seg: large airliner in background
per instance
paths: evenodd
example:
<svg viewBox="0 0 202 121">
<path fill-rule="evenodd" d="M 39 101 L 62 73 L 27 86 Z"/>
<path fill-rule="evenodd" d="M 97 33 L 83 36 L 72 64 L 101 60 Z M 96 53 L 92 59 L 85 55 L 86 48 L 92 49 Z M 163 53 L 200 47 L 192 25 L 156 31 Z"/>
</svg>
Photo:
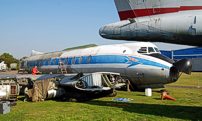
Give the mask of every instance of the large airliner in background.
<svg viewBox="0 0 202 121">
<path fill-rule="evenodd" d="M 121 21 L 103 26 L 99 32 L 103 38 L 119 40 L 138 41 L 162 42 L 178 44 L 197 46 L 202 46 L 202 0 L 114 0 L 118 11 L 119 16 Z"/>
</svg>

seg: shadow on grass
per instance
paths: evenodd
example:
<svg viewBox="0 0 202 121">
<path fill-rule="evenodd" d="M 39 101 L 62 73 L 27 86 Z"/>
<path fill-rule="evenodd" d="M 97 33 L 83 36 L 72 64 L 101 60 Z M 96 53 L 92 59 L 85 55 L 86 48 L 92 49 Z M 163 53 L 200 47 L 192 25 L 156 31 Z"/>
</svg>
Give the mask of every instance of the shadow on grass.
<svg viewBox="0 0 202 121">
<path fill-rule="evenodd" d="M 107 106 L 122 108 L 125 111 L 132 113 L 136 113 L 150 115 L 160 116 L 163 117 L 174 118 L 188 120 L 201 120 L 202 118 L 202 107 L 187 106 L 183 106 L 165 105 L 152 104 L 136 103 L 129 103 L 121 102 L 103 101 L 87 101 L 89 102 L 84 102 L 84 103 L 92 105 Z M 107 103 L 125 104 L 131 105 L 129 106 L 131 107 L 115 106 L 111 105 L 107 105 Z"/>
<path fill-rule="evenodd" d="M 156 100 L 161 100 L 161 98 L 152 98 Z"/>
<path fill-rule="evenodd" d="M 24 97 L 19 97 L 18 100 L 23 101 L 24 101 L 25 97 L 23 96 Z"/>
<path fill-rule="evenodd" d="M 135 95 L 140 96 L 144 96 L 145 98 L 145 95 L 137 94 Z"/>
</svg>

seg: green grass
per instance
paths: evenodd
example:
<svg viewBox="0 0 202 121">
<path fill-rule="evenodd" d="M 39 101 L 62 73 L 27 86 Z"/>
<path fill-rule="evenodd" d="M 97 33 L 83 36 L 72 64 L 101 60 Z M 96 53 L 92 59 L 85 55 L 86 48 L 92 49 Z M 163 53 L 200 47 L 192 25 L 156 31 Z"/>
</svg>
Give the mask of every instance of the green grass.
<svg viewBox="0 0 202 121">
<path fill-rule="evenodd" d="M 194 89 L 180 88 L 166 87 L 171 96 L 176 99 L 176 101 L 168 100 L 160 100 L 161 96 L 161 93 L 157 93 L 161 89 L 152 89 L 152 97 L 146 97 L 144 92 L 130 91 L 132 92 L 121 91 L 117 91 L 118 95 L 115 97 L 105 97 L 96 99 L 86 102 L 79 103 L 71 102 L 63 102 L 55 100 L 47 100 L 43 102 L 23 102 L 24 96 L 20 96 L 17 106 L 11 106 L 11 112 L 0 116 L 0 120 L 6 121 L 7 120 L 46 120 L 51 121 L 49 120 L 59 121 L 63 120 L 74 121 L 76 120 L 81 121 L 85 120 L 92 121 L 135 121 L 133 120 L 142 121 L 158 121 L 162 120 L 169 121 L 192 120 L 202 120 L 202 89 Z M 185 86 L 190 85 L 189 80 L 197 77 L 195 77 L 183 75 L 177 83 L 182 86 L 181 83 Z M 134 101 L 126 102 L 122 102 L 120 101 L 116 102 L 111 100 L 118 98 L 132 98 Z M 107 105 L 107 103 L 129 104 L 131 107 L 127 107 Z M 194 73 L 195 76 L 198 74 L 200 77 L 200 73 Z M 173 83 L 168 85 L 178 85 Z"/>
<path fill-rule="evenodd" d="M 175 86 L 182 86 L 193 87 L 197 87 L 198 85 L 198 77 L 199 79 L 199 86 L 202 87 L 202 73 L 200 72 L 192 72 L 191 75 L 189 75 L 182 73 L 182 74 L 178 80 L 178 81 L 174 83 L 168 84 L 168 85 L 172 86 L 170 85 Z"/>
</svg>

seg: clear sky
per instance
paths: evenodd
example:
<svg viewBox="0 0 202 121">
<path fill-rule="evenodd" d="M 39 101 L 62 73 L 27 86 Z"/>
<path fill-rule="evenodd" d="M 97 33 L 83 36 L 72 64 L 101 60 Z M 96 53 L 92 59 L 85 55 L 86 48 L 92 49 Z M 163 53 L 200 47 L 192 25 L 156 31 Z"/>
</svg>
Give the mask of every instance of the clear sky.
<svg viewBox="0 0 202 121">
<path fill-rule="evenodd" d="M 113 0 L 0 0 L 0 55 L 4 53 L 9 53 L 15 57 L 15 58 L 19 59 L 25 56 L 30 56 L 32 50 L 43 52 L 49 52 L 58 51 L 62 50 L 66 48 L 84 45 L 91 44 L 104 45 L 111 44 L 125 43 L 129 41 L 112 40 L 108 40 L 103 38 L 99 35 L 99 29 L 103 26 L 107 24 L 115 22 L 120 20 Z M 190 46 L 179 45 L 160 43 L 154 43 L 162 50 L 172 50 L 185 48 L 192 47 Z"/>
</svg>

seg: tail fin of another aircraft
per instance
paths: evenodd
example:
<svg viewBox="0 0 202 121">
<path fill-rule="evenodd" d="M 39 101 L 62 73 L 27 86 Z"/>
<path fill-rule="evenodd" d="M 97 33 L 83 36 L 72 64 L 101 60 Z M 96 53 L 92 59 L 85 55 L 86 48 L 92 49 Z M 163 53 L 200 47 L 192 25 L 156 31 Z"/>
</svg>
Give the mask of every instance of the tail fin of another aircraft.
<svg viewBox="0 0 202 121">
<path fill-rule="evenodd" d="M 31 55 L 32 56 L 42 54 L 44 53 L 40 52 L 32 50 Z"/>
<path fill-rule="evenodd" d="M 115 4 L 117 8 L 118 13 L 121 20 L 125 20 L 129 18 L 135 18 L 145 16 L 155 15 L 158 14 L 162 14 L 162 12 L 160 12 L 160 7 L 162 0 L 114 0 Z M 172 2 L 168 2 L 171 4 L 172 6 Z M 173 9 L 171 9 L 171 12 L 173 12 Z M 166 11 L 163 12 L 170 12 L 166 10 Z M 167 0 L 163 0 L 165 1 Z M 174 6 L 174 3 L 173 4 Z M 175 9 L 174 10 L 175 12 Z"/>
<path fill-rule="evenodd" d="M 121 20 L 125 20 L 129 18 L 136 18 L 137 17 L 134 10 L 131 5 L 131 1 L 129 0 L 114 0 L 116 6 L 120 19 Z"/>
<path fill-rule="evenodd" d="M 202 1 L 200 0 L 114 0 L 119 16 L 121 20 L 125 20 L 129 18 L 135 18 L 139 17 L 156 15 L 161 14 L 173 13 L 181 11 L 185 11 L 190 10 L 188 11 L 197 10 L 201 10 L 202 8 Z"/>
</svg>

